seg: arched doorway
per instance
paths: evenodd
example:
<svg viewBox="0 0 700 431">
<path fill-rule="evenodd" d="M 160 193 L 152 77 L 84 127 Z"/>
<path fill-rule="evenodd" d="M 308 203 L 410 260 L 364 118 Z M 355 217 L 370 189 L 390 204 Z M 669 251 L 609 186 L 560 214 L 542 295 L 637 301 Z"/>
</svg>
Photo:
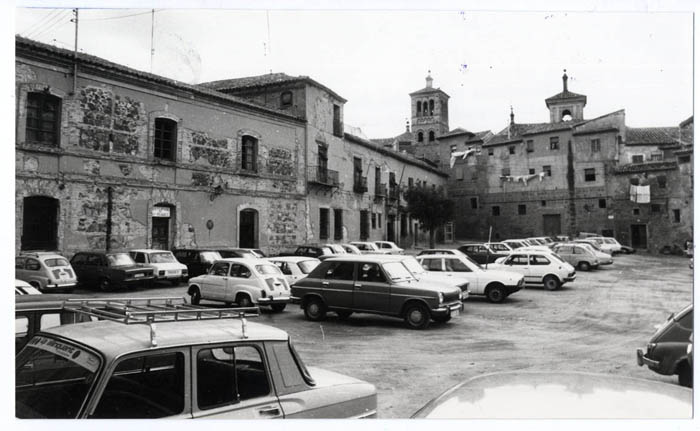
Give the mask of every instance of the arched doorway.
<svg viewBox="0 0 700 431">
<path fill-rule="evenodd" d="M 57 235 L 58 221 L 59 201 L 53 198 L 42 196 L 33 196 L 31 197 L 25 197 L 23 203 L 23 225 L 21 243 L 21 250 L 57 250 L 58 246 Z"/>
<path fill-rule="evenodd" d="M 244 248 L 258 248 L 258 211 L 251 209 L 245 209 L 239 212 L 239 247 Z"/>
<path fill-rule="evenodd" d="M 153 206 L 151 213 L 152 218 L 151 241 L 151 245 L 152 249 L 169 250 L 174 246 L 173 238 L 175 230 L 173 228 L 173 222 L 175 219 L 175 207 L 168 204 L 161 203 Z"/>
</svg>

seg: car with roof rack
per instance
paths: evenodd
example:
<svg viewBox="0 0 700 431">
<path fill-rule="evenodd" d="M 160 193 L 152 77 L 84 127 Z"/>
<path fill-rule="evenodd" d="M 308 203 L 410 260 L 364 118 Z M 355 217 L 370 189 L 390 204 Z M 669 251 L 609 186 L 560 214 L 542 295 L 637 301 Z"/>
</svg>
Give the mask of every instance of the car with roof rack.
<svg viewBox="0 0 700 431">
<path fill-rule="evenodd" d="M 58 291 L 69 292 L 73 290 L 77 284 L 77 278 L 75 270 L 64 256 L 53 252 L 22 252 L 15 259 L 15 278 L 26 282 L 35 288 L 43 292 L 56 292 Z"/>
<path fill-rule="evenodd" d="M 307 319 L 313 321 L 324 320 L 328 311 L 334 312 L 344 320 L 354 313 L 369 313 L 403 318 L 407 326 L 412 329 L 426 329 L 432 320 L 441 323 L 446 322 L 463 310 L 461 289 L 454 284 L 445 284 L 431 280 L 420 280 L 413 275 L 402 262 L 407 256 L 388 256 L 361 255 L 331 258 L 324 261 L 305 278 L 292 284 L 292 302 L 301 305 Z"/>
<path fill-rule="evenodd" d="M 235 303 L 242 307 L 247 307 L 255 305 L 269 305 L 273 311 L 282 312 L 290 301 L 290 292 L 289 285 L 284 275 L 276 265 L 268 260 L 257 258 L 228 258 L 218 260 L 213 263 L 208 273 L 190 279 L 187 292 L 191 297 L 192 304 L 197 305 L 202 300 L 220 301 L 228 304 Z"/>
<path fill-rule="evenodd" d="M 75 313 L 98 317 L 95 321 L 46 328 L 34 335 L 15 358 L 15 416 L 21 419 L 75 419 L 79 418 L 112 419 L 198 418 L 205 419 L 319 418 L 367 418 L 376 416 L 377 392 L 372 384 L 334 372 L 305 366 L 286 332 L 274 327 L 247 321 L 259 315 L 258 308 L 232 308 L 212 309 L 186 304 L 183 298 L 124 298 L 111 300 L 81 299 L 65 301 L 64 307 Z"/>
</svg>

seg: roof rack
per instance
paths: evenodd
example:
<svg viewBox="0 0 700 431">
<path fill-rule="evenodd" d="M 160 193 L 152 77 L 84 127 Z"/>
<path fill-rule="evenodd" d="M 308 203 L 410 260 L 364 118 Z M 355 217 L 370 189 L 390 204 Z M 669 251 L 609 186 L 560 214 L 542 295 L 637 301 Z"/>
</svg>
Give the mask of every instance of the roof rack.
<svg viewBox="0 0 700 431">
<path fill-rule="evenodd" d="M 247 338 L 246 330 L 247 324 L 246 317 L 259 317 L 260 311 L 258 307 L 218 308 L 209 308 L 187 304 L 185 297 L 151 297 L 135 298 L 72 298 L 64 301 L 64 308 L 73 312 L 93 316 L 101 320 L 108 320 L 125 324 L 147 324 L 150 328 L 150 340 L 153 347 L 157 347 L 156 330 L 156 323 L 163 322 L 202 320 L 225 319 L 240 319 L 242 327 L 242 337 Z"/>
</svg>

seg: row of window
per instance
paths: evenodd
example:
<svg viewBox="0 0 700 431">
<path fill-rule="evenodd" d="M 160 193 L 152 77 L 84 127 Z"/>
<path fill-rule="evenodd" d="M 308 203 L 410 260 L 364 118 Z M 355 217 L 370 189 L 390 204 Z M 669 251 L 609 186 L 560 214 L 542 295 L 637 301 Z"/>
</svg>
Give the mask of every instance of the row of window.
<svg viewBox="0 0 700 431">
<path fill-rule="evenodd" d="M 433 116 L 435 112 L 435 102 L 432 98 L 428 101 L 416 101 L 416 117 L 429 116 Z"/>
<path fill-rule="evenodd" d="M 431 129 L 428 133 L 428 142 L 434 142 L 436 138 L 435 132 Z M 421 143 L 424 142 L 424 132 L 422 131 L 418 131 L 417 136 L 417 142 Z"/>
<path fill-rule="evenodd" d="M 330 231 L 330 208 L 319 208 L 319 239 L 328 239 Z M 333 209 L 334 219 L 334 240 L 342 240 L 343 236 L 342 228 L 343 224 L 343 209 Z"/>
<path fill-rule="evenodd" d="M 590 146 L 591 152 L 600 152 L 601 148 L 600 139 L 596 138 L 590 140 Z M 550 137 L 550 141 L 549 150 L 560 150 L 560 144 L 559 137 Z M 534 152 L 534 140 L 525 140 L 526 148 L 527 153 Z M 516 145 L 508 145 L 508 154 L 512 155 L 516 153 Z M 488 156 L 494 156 L 494 148 L 488 148 Z"/>
</svg>

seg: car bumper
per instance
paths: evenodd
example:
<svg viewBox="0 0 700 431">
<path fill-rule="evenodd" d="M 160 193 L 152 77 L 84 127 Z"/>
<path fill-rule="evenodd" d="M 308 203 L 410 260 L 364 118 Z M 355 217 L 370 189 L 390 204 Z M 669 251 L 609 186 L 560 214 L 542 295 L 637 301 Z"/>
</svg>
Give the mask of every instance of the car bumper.
<svg viewBox="0 0 700 431">
<path fill-rule="evenodd" d="M 281 296 L 277 297 L 271 297 L 259 298 L 256 302 L 260 305 L 285 304 L 292 302 L 292 297 L 286 296 Z"/>
<path fill-rule="evenodd" d="M 654 370 L 659 368 L 661 362 L 653 360 L 649 358 L 644 354 L 644 350 L 642 348 L 638 348 L 636 352 L 638 366 L 642 366 L 647 365 L 650 369 Z"/>
<path fill-rule="evenodd" d="M 301 299 L 300 297 L 292 296 L 290 298 L 290 302 L 293 304 L 301 304 Z"/>
<path fill-rule="evenodd" d="M 576 275 L 575 271 L 569 274 L 565 277 L 563 279 L 564 282 L 572 282 L 576 279 Z"/>
<path fill-rule="evenodd" d="M 153 281 L 155 279 L 154 276 L 143 276 L 145 277 L 131 278 L 125 279 L 119 282 L 114 283 L 120 285 L 131 286 L 143 284 L 146 284 Z"/>
<path fill-rule="evenodd" d="M 439 307 L 431 310 L 431 316 L 443 317 L 447 315 L 459 314 L 465 308 L 461 301 L 448 304 L 443 304 Z"/>
<path fill-rule="evenodd" d="M 48 284 L 44 287 L 41 289 L 44 291 L 58 290 L 71 289 L 75 288 L 76 284 L 77 283 L 73 282 L 71 283 L 60 283 Z"/>
<path fill-rule="evenodd" d="M 518 285 L 504 286 L 505 288 L 506 293 L 509 295 L 520 290 L 524 287 L 524 282 Z"/>
</svg>

